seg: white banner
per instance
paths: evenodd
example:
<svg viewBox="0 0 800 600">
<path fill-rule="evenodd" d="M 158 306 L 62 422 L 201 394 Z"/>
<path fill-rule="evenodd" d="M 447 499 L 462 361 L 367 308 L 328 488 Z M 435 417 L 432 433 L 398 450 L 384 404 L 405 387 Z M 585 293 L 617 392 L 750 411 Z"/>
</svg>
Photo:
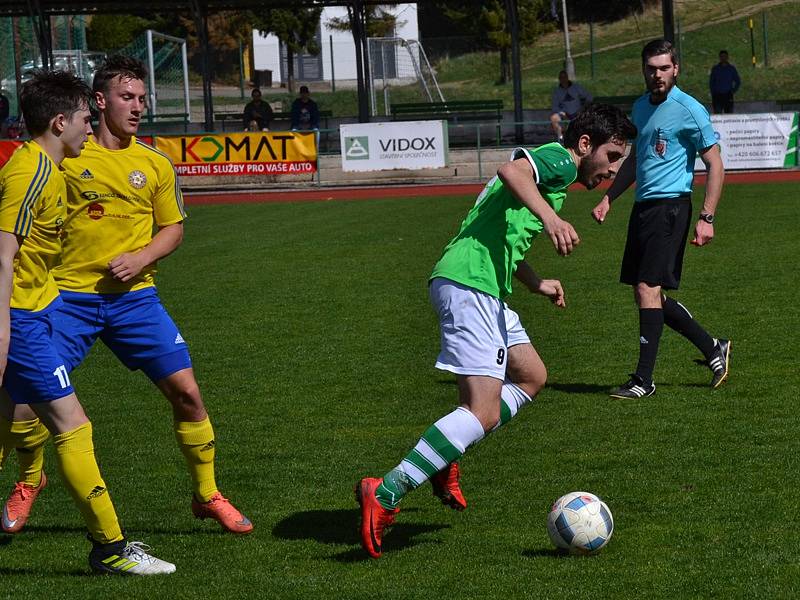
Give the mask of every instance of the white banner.
<svg viewBox="0 0 800 600">
<path fill-rule="evenodd" d="M 342 168 L 345 172 L 402 169 L 417 169 L 447 167 L 448 155 L 447 121 L 413 121 L 411 122 L 397 122 L 346 124 L 340 126 Z"/>
<path fill-rule="evenodd" d="M 726 170 L 779 168 L 797 166 L 797 113 L 738 114 L 712 115 L 711 120 L 720 145 L 723 163 Z M 698 156 L 695 165 L 696 170 L 705 170 L 705 166 Z"/>
</svg>

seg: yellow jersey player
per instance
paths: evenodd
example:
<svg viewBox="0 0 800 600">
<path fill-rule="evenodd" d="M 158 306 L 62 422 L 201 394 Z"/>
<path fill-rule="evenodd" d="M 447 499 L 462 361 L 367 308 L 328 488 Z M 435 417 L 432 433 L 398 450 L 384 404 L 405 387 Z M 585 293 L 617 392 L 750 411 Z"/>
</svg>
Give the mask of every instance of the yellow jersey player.
<svg viewBox="0 0 800 600">
<path fill-rule="evenodd" d="M 91 131 L 89 105 L 92 91 L 79 79 L 68 73 L 39 72 L 21 88 L 21 109 L 32 138 L 16 152 L 0 172 L 0 380 L 0 466 L 12 447 L 40 447 L 52 433 L 62 478 L 86 522 L 93 546 L 88 559 L 94 571 L 143 575 L 175 572 L 175 565 L 150 556 L 142 542 L 127 542 L 121 531 L 115 510 L 95 459 L 91 425 L 71 385 L 66 364 L 53 338 L 54 314 L 62 303 L 51 271 L 60 259 L 63 228 L 67 210 L 65 181 L 58 167 L 66 157 L 78 157 Z M 48 482 L 40 466 L 29 462 L 2 513 L 2 528 L 8 532 L 18 532 L 27 518 L 28 498 L 35 498 Z"/>
<path fill-rule="evenodd" d="M 187 344 L 160 301 L 154 282 L 157 261 L 173 252 L 182 242 L 185 211 L 173 164 L 165 155 L 134 137 L 145 108 L 146 70 L 140 61 L 127 57 L 113 56 L 95 73 L 93 89 L 99 114 L 98 126 L 80 157 L 64 161 L 68 209 L 64 228 L 63 261 L 54 273 L 64 303 L 54 316 L 57 341 L 68 373 L 79 365 L 99 337 L 129 370 L 141 369 L 172 404 L 175 436 L 187 463 L 193 485 L 191 508 L 196 517 L 216 519 L 228 532 L 248 534 L 254 525 L 217 490 L 214 468 L 215 436 L 194 376 Z M 24 447 L 26 461 L 41 453 L 41 448 Z"/>
</svg>

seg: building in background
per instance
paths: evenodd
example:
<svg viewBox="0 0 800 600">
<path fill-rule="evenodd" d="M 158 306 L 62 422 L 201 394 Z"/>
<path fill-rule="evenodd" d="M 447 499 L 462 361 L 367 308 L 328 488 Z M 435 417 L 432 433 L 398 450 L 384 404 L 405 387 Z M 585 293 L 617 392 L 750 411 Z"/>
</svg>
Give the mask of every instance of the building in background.
<svg viewBox="0 0 800 600">
<path fill-rule="evenodd" d="M 354 40 L 350 32 L 331 29 L 327 23 L 334 18 L 347 20 L 347 8 L 338 6 L 324 8 L 321 15 L 317 36 L 321 51 L 318 56 L 303 54 L 295 57 L 294 76 L 296 80 L 305 82 L 322 81 L 330 81 L 335 77 L 336 81 L 357 80 Z M 273 87 L 285 83 L 287 75 L 286 49 L 273 34 L 262 36 L 257 30 L 253 30 L 253 64 L 256 71 L 271 71 L 271 80 Z M 391 11 L 397 18 L 397 27 L 395 37 L 411 40 L 418 40 L 419 34 L 416 4 L 398 4 L 391 6 Z"/>
</svg>

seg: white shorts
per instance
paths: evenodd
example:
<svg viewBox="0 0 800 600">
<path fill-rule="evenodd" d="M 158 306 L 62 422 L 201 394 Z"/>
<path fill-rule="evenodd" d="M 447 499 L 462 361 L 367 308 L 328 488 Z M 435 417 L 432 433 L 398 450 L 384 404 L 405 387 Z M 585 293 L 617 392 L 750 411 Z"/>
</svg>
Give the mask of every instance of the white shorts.
<svg viewBox="0 0 800 600">
<path fill-rule="evenodd" d="M 507 363 L 508 348 L 523 343 L 530 343 L 530 339 L 522 326 L 518 315 L 501 300 L 480 291 L 444 278 L 436 278 L 431 281 L 429 289 L 431 301 L 440 321 L 441 350 L 436 362 L 436 368 L 462 375 L 482 375 L 504 380 Z"/>
</svg>

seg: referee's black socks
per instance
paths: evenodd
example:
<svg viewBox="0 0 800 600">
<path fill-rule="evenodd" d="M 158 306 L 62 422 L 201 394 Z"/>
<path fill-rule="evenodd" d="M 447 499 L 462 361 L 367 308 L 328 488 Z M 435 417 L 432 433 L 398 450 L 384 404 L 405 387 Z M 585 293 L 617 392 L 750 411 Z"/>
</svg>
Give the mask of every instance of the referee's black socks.
<svg viewBox="0 0 800 600">
<path fill-rule="evenodd" d="M 662 295 L 663 316 L 665 324 L 672 329 L 684 336 L 698 348 L 707 360 L 712 356 L 715 348 L 714 339 L 704 330 L 683 305 L 666 295 Z"/>
<path fill-rule="evenodd" d="M 665 320 L 665 310 L 653 308 L 639 308 L 639 325 L 640 337 L 639 360 L 635 374 L 641 379 L 644 384 L 649 385 L 653 380 L 653 374 L 659 343 Z"/>
</svg>

